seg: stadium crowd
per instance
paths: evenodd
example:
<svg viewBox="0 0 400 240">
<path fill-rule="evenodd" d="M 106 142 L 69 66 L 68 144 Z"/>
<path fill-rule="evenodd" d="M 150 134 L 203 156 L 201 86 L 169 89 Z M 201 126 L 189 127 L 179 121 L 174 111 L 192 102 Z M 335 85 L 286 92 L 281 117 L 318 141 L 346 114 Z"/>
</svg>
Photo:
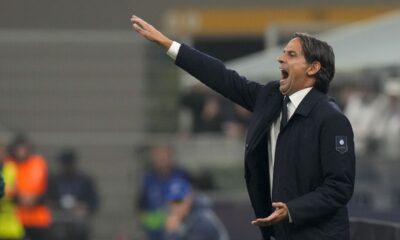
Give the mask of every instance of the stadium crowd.
<svg viewBox="0 0 400 240">
<path fill-rule="evenodd" d="M 0 168 L 5 184 L 5 195 L 0 201 L 0 239 L 27 240 L 68 240 L 72 239 L 83 240 L 89 239 L 89 225 L 91 214 L 95 212 L 98 201 L 95 187 L 90 177 L 80 172 L 77 167 L 77 157 L 73 150 L 63 150 L 58 159 L 59 169 L 55 174 L 50 174 L 46 159 L 42 156 L 35 152 L 33 145 L 27 138 L 21 135 L 16 137 L 8 147 L 0 145 Z"/>
</svg>

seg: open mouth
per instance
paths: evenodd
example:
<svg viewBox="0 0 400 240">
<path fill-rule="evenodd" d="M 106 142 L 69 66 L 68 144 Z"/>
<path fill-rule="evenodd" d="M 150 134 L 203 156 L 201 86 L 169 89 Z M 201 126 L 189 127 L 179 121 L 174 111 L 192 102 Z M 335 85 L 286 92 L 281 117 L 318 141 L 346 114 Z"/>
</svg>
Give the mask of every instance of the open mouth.
<svg viewBox="0 0 400 240">
<path fill-rule="evenodd" d="M 287 71 L 283 69 L 281 69 L 281 79 L 283 80 L 287 79 L 289 75 Z"/>
</svg>

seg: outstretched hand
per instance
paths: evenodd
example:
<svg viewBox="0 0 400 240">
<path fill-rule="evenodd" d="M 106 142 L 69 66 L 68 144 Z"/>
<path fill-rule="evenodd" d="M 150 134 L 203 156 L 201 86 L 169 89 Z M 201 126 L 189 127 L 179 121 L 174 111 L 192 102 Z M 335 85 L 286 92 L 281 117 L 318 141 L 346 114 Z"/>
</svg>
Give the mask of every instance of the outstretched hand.
<svg viewBox="0 0 400 240">
<path fill-rule="evenodd" d="M 286 204 L 281 202 L 276 202 L 278 203 L 273 203 L 272 205 L 275 209 L 275 210 L 272 214 L 265 218 L 257 218 L 250 223 L 256 226 L 263 227 L 270 226 L 284 220 L 288 218 L 288 216 L 289 212 Z"/>
<path fill-rule="evenodd" d="M 164 48 L 169 49 L 172 43 L 172 40 L 167 37 L 155 28 L 153 26 L 142 19 L 134 15 L 132 15 L 131 20 L 132 26 L 134 30 L 140 34 L 145 38 L 149 40 L 157 43 L 164 47 Z"/>
</svg>

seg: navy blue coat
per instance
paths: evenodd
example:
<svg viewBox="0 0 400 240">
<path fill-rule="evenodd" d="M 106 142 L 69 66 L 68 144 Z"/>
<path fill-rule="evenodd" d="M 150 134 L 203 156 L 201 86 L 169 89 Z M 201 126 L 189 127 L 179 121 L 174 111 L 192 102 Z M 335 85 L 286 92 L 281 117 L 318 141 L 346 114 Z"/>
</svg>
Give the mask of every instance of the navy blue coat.
<svg viewBox="0 0 400 240">
<path fill-rule="evenodd" d="M 292 219 L 291 223 L 285 221 L 270 227 L 260 227 L 264 239 L 269 239 L 271 235 L 280 240 L 290 240 L 331 239 L 344 240 L 349 239 L 349 223 L 346 205 L 353 193 L 355 172 L 355 160 L 353 134 L 350 123 L 332 99 L 314 88 L 308 93 L 278 136 L 275 155 L 272 200 L 270 194 L 268 155 L 268 139 L 270 127 L 280 114 L 283 97 L 279 90 L 279 82 L 271 82 L 265 85 L 250 81 L 231 70 L 225 68 L 222 62 L 187 46 L 182 44 L 175 63 L 180 67 L 213 89 L 234 102 L 253 112 L 246 139 L 245 156 L 245 178 L 249 195 L 256 217 L 266 217 L 272 213 L 272 202 L 283 202 L 287 204 Z"/>
</svg>

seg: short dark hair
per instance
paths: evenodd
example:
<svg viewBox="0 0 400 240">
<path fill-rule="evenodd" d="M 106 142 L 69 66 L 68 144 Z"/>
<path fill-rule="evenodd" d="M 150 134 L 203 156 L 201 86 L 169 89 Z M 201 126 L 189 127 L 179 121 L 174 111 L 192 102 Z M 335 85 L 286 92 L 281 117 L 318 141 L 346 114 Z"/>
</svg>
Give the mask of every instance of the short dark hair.
<svg viewBox="0 0 400 240">
<path fill-rule="evenodd" d="M 335 71 L 335 58 L 333 50 L 331 46 L 325 42 L 318 39 L 306 33 L 295 33 L 293 38 L 300 38 L 302 47 L 306 61 L 309 63 L 316 61 L 320 62 L 321 68 L 316 75 L 316 81 L 314 87 L 324 93 L 328 93 L 330 83 L 334 77 Z"/>
</svg>

